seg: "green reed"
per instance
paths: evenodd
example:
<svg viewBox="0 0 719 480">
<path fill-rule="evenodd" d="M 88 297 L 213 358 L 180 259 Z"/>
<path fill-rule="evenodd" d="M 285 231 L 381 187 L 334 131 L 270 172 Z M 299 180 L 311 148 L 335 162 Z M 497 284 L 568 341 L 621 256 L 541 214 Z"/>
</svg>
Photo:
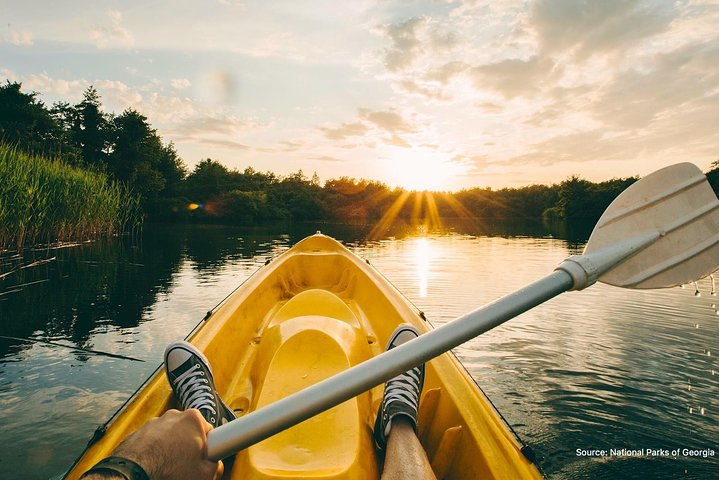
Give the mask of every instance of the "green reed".
<svg viewBox="0 0 719 480">
<path fill-rule="evenodd" d="M 57 159 L 50 159 L 35 155 L 28 155 L 11 146 L 0 143 L 0 248 L 21 249 L 25 246 L 38 244 L 89 240 L 108 235 L 135 230 L 140 226 L 142 219 L 139 196 L 133 195 L 122 183 L 109 180 L 105 173 L 70 166 Z"/>
</svg>

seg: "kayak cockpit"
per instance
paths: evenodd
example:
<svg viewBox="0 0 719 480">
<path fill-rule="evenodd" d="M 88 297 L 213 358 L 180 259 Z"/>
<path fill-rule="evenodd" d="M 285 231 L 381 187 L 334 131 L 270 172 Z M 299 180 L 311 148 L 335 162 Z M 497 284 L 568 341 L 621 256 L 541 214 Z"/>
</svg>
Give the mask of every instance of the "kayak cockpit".
<svg viewBox="0 0 719 480">
<path fill-rule="evenodd" d="M 252 404 L 253 411 L 334 375 L 370 358 L 372 354 L 357 318 L 342 300 L 327 290 L 311 289 L 296 295 L 274 314 L 259 336 L 259 344 L 250 376 L 255 394 Z M 275 479 L 291 477 L 333 479 L 358 479 L 376 476 L 376 464 L 370 431 L 371 395 L 367 392 L 251 447 L 240 454 L 235 462 L 232 478 L 255 479 Z"/>
</svg>

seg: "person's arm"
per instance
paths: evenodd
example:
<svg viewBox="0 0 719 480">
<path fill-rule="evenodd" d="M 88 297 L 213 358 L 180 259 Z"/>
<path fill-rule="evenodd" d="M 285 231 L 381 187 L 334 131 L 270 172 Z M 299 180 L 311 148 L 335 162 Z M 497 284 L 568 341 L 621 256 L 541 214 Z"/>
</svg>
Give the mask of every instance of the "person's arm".
<svg viewBox="0 0 719 480">
<path fill-rule="evenodd" d="M 97 472 L 90 472 L 85 474 L 80 478 L 83 480 L 127 480 L 124 476 L 115 473 Z"/>
<path fill-rule="evenodd" d="M 161 417 L 150 420 L 145 425 L 129 436 L 110 455 L 131 461 L 138 465 L 151 480 L 170 480 L 191 478 L 199 480 L 221 478 L 223 471 L 223 462 L 213 462 L 207 459 L 207 434 L 212 428 L 204 419 L 198 410 L 191 409 L 186 411 L 169 410 Z M 106 469 L 98 470 L 94 467 L 80 478 L 84 480 L 125 480 L 124 475 Z"/>
</svg>

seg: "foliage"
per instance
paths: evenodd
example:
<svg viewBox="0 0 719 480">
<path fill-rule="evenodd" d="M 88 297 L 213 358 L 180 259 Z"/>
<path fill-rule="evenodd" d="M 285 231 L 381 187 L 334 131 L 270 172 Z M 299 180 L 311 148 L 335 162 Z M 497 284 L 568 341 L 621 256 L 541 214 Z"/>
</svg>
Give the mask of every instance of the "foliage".
<svg viewBox="0 0 719 480">
<path fill-rule="evenodd" d="M 505 188 L 495 191 L 488 188 L 476 188 L 456 193 L 456 198 L 474 216 L 484 218 L 541 218 L 543 212 L 556 204 L 558 197 L 558 188 L 555 184 L 551 186 L 538 185 L 517 188 Z"/>
<path fill-rule="evenodd" d="M 719 160 L 717 160 L 711 164 L 712 169 L 706 175 L 709 182 L 713 189 L 715 193 L 719 196 Z"/>
<path fill-rule="evenodd" d="M 0 248 L 20 248 L 29 244 L 82 240 L 129 230 L 138 226 L 140 221 L 139 198 L 130 194 L 125 186 L 118 182 L 109 180 L 106 174 L 68 165 L 60 161 L 26 153 L 0 142 Z"/>
<path fill-rule="evenodd" d="M 162 141 L 155 129 L 151 128 L 145 116 L 134 110 L 128 109 L 112 120 L 112 151 L 109 155 L 109 165 L 108 170 L 117 179 L 129 186 L 134 192 L 138 193 L 145 202 L 149 199 L 162 195 L 164 191 L 178 188 L 178 184 L 185 174 L 185 169 L 172 144 L 163 145 Z"/>
<path fill-rule="evenodd" d="M 67 144 L 67 139 L 64 131 L 42 102 L 37 99 L 37 93 L 22 93 L 20 83 L 7 81 L 5 85 L 0 86 L 0 140 L 11 145 L 16 145 L 23 150 L 30 153 L 57 155 L 62 153 Z"/>
<path fill-rule="evenodd" d="M 555 206 L 545 212 L 545 219 L 558 219 L 570 222 L 582 220 L 596 221 L 616 197 L 629 186 L 639 179 L 635 177 L 616 179 L 598 183 L 592 183 L 575 175 L 562 182 L 559 187 L 559 197 Z"/>
<path fill-rule="evenodd" d="M 180 184 L 186 174 L 185 166 L 171 143 L 165 144 L 145 116 L 130 108 L 117 117 L 103 112 L 99 94 L 92 85 L 85 91 L 81 102 L 75 105 L 59 101 L 49 110 L 37 98 L 37 93 L 22 93 L 21 84 L 8 82 L 0 88 L 0 139 L 28 153 L 45 154 L 52 157 L 61 157 L 64 162 L 106 172 L 140 195 L 146 208 L 150 200 L 162 196 L 168 197 L 180 193 Z"/>
</svg>

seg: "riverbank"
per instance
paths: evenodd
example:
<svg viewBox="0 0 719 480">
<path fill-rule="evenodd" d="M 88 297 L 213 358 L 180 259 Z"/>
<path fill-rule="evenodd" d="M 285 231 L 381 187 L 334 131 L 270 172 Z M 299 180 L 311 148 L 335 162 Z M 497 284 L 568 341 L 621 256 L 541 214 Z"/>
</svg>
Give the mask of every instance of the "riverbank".
<svg viewBox="0 0 719 480">
<path fill-rule="evenodd" d="M 84 241 L 133 230 L 141 224 L 141 211 L 138 197 L 129 192 L 126 187 L 101 172 L 71 166 L 58 160 L 24 153 L 9 145 L 0 143 L 0 249 L 20 249 L 30 245 Z"/>
</svg>

